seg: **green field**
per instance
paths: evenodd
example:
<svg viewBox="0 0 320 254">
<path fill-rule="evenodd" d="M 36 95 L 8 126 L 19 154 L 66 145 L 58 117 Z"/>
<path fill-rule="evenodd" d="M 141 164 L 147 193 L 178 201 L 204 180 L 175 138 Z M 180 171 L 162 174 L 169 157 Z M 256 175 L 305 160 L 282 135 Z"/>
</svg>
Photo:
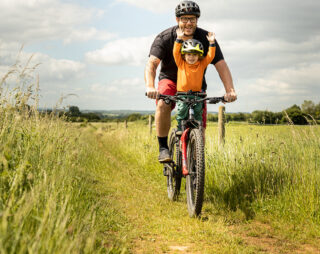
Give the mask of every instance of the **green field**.
<svg viewBox="0 0 320 254">
<path fill-rule="evenodd" d="M 0 253 L 315 253 L 320 252 L 320 185 L 320 129 L 317 125 L 303 126 L 264 126 L 230 123 L 226 125 L 226 141 L 224 147 L 219 147 L 217 141 L 217 125 L 210 123 L 206 132 L 206 174 L 205 199 L 202 216 L 196 219 L 188 216 L 183 180 L 182 195 L 177 202 L 169 202 L 166 192 L 166 180 L 162 173 L 162 166 L 157 162 L 158 146 L 154 131 L 151 136 L 146 122 L 129 122 L 128 128 L 116 123 L 78 124 L 67 123 L 53 115 L 40 116 L 35 107 L 27 108 L 25 102 L 32 98 L 30 91 L 2 94 L 0 100 Z"/>
</svg>

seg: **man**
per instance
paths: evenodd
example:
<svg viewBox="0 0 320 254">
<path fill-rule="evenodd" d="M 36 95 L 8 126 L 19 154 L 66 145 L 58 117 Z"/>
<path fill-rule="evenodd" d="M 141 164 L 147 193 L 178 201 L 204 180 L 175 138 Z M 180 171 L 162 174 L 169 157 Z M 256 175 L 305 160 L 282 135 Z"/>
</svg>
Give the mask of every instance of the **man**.
<svg viewBox="0 0 320 254">
<path fill-rule="evenodd" d="M 162 32 L 156 37 L 151 47 L 148 61 L 145 70 L 145 79 L 147 95 L 149 98 L 156 99 L 158 94 L 173 95 L 176 93 L 177 69 L 173 56 L 173 48 L 176 37 L 176 31 L 179 27 L 184 33 L 183 40 L 196 39 L 200 41 L 204 47 L 204 57 L 207 53 L 209 44 L 206 37 L 209 32 L 197 27 L 197 22 L 200 15 L 200 8 L 194 1 L 183 1 L 177 5 L 175 10 L 177 25 Z M 156 129 L 159 145 L 159 162 L 164 163 L 171 160 L 168 148 L 167 142 L 171 121 L 171 111 L 175 105 L 168 105 L 162 100 L 158 100 L 155 116 Z M 228 102 L 236 101 L 237 97 L 234 88 L 231 74 L 222 54 L 221 50 L 216 40 L 216 53 L 215 57 L 211 63 L 214 65 L 224 85 L 226 92 L 225 99 Z M 158 89 L 155 88 L 155 79 L 157 67 L 161 61 L 161 68 L 159 78 Z M 205 91 L 207 87 L 206 81 L 204 76 L 201 90 Z M 205 106 L 203 116 L 204 128 L 206 125 L 206 108 Z"/>
</svg>

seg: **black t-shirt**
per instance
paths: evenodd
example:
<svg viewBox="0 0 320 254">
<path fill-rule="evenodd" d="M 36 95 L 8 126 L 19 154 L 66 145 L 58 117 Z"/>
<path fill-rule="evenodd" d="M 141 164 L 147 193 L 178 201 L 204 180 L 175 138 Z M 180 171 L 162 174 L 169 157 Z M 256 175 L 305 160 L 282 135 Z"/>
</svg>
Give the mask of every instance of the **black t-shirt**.
<svg viewBox="0 0 320 254">
<path fill-rule="evenodd" d="M 160 59 L 161 61 L 161 67 L 159 76 L 159 80 L 165 79 L 169 79 L 177 83 L 177 67 L 173 57 L 173 47 L 177 36 L 176 34 L 176 30 L 179 26 L 174 26 L 160 33 L 155 39 L 151 47 L 149 56 L 152 55 Z M 204 48 L 204 56 L 206 56 L 208 51 L 209 43 L 206 36 L 209 32 L 200 28 L 196 28 L 193 38 L 199 40 L 203 44 Z M 211 64 L 215 64 L 224 58 L 218 43 L 216 40 L 216 51 L 215 56 L 211 63 Z M 203 80 L 202 89 L 206 90 L 207 86 L 206 81 L 204 76 Z"/>
</svg>

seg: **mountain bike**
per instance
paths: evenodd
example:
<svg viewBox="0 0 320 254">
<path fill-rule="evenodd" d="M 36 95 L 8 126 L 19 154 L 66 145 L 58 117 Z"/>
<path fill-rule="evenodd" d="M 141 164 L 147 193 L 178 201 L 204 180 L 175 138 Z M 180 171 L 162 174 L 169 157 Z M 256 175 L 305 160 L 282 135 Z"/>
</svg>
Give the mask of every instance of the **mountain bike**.
<svg viewBox="0 0 320 254">
<path fill-rule="evenodd" d="M 164 163 L 164 174 L 167 178 L 167 189 L 169 200 L 176 201 L 180 193 L 181 183 L 182 178 L 186 177 L 186 187 L 187 203 L 189 215 L 191 217 L 199 216 L 202 209 L 204 191 L 205 177 L 205 166 L 204 143 L 202 122 L 194 119 L 194 106 L 207 100 L 209 104 L 215 104 L 219 102 L 225 102 L 224 97 L 207 97 L 206 93 L 192 92 L 178 92 L 175 96 L 165 95 L 159 95 L 159 99 L 163 99 L 168 104 L 171 102 L 183 101 L 188 106 L 188 115 L 187 119 L 181 121 L 181 131 L 175 128 L 171 131 L 169 141 L 169 150 L 172 161 L 170 162 Z"/>
</svg>

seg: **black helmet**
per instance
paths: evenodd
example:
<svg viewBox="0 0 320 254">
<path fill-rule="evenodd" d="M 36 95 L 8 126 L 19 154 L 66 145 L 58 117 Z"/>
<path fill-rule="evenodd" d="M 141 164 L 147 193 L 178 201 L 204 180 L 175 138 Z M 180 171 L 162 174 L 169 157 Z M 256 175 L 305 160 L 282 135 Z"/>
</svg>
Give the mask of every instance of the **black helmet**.
<svg viewBox="0 0 320 254">
<path fill-rule="evenodd" d="M 200 55 L 201 56 L 202 56 L 204 52 L 204 48 L 201 42 L 197 40 L 193 39 L 189 39 L 185 41 L 184 41 L 182 45 L 181 52 L 181 54 L 191 53 L 195 53 Z"/>
<path fill-rule="evenodd" d="M 198 5 L 195 2 L 191 1 L 181 1 L 177 6 L 175 10 L 176 17 L 179 17 L 183 15 L 195 15 L 196 17 L 200 17 L 200 9 Z"/>
</svg>

